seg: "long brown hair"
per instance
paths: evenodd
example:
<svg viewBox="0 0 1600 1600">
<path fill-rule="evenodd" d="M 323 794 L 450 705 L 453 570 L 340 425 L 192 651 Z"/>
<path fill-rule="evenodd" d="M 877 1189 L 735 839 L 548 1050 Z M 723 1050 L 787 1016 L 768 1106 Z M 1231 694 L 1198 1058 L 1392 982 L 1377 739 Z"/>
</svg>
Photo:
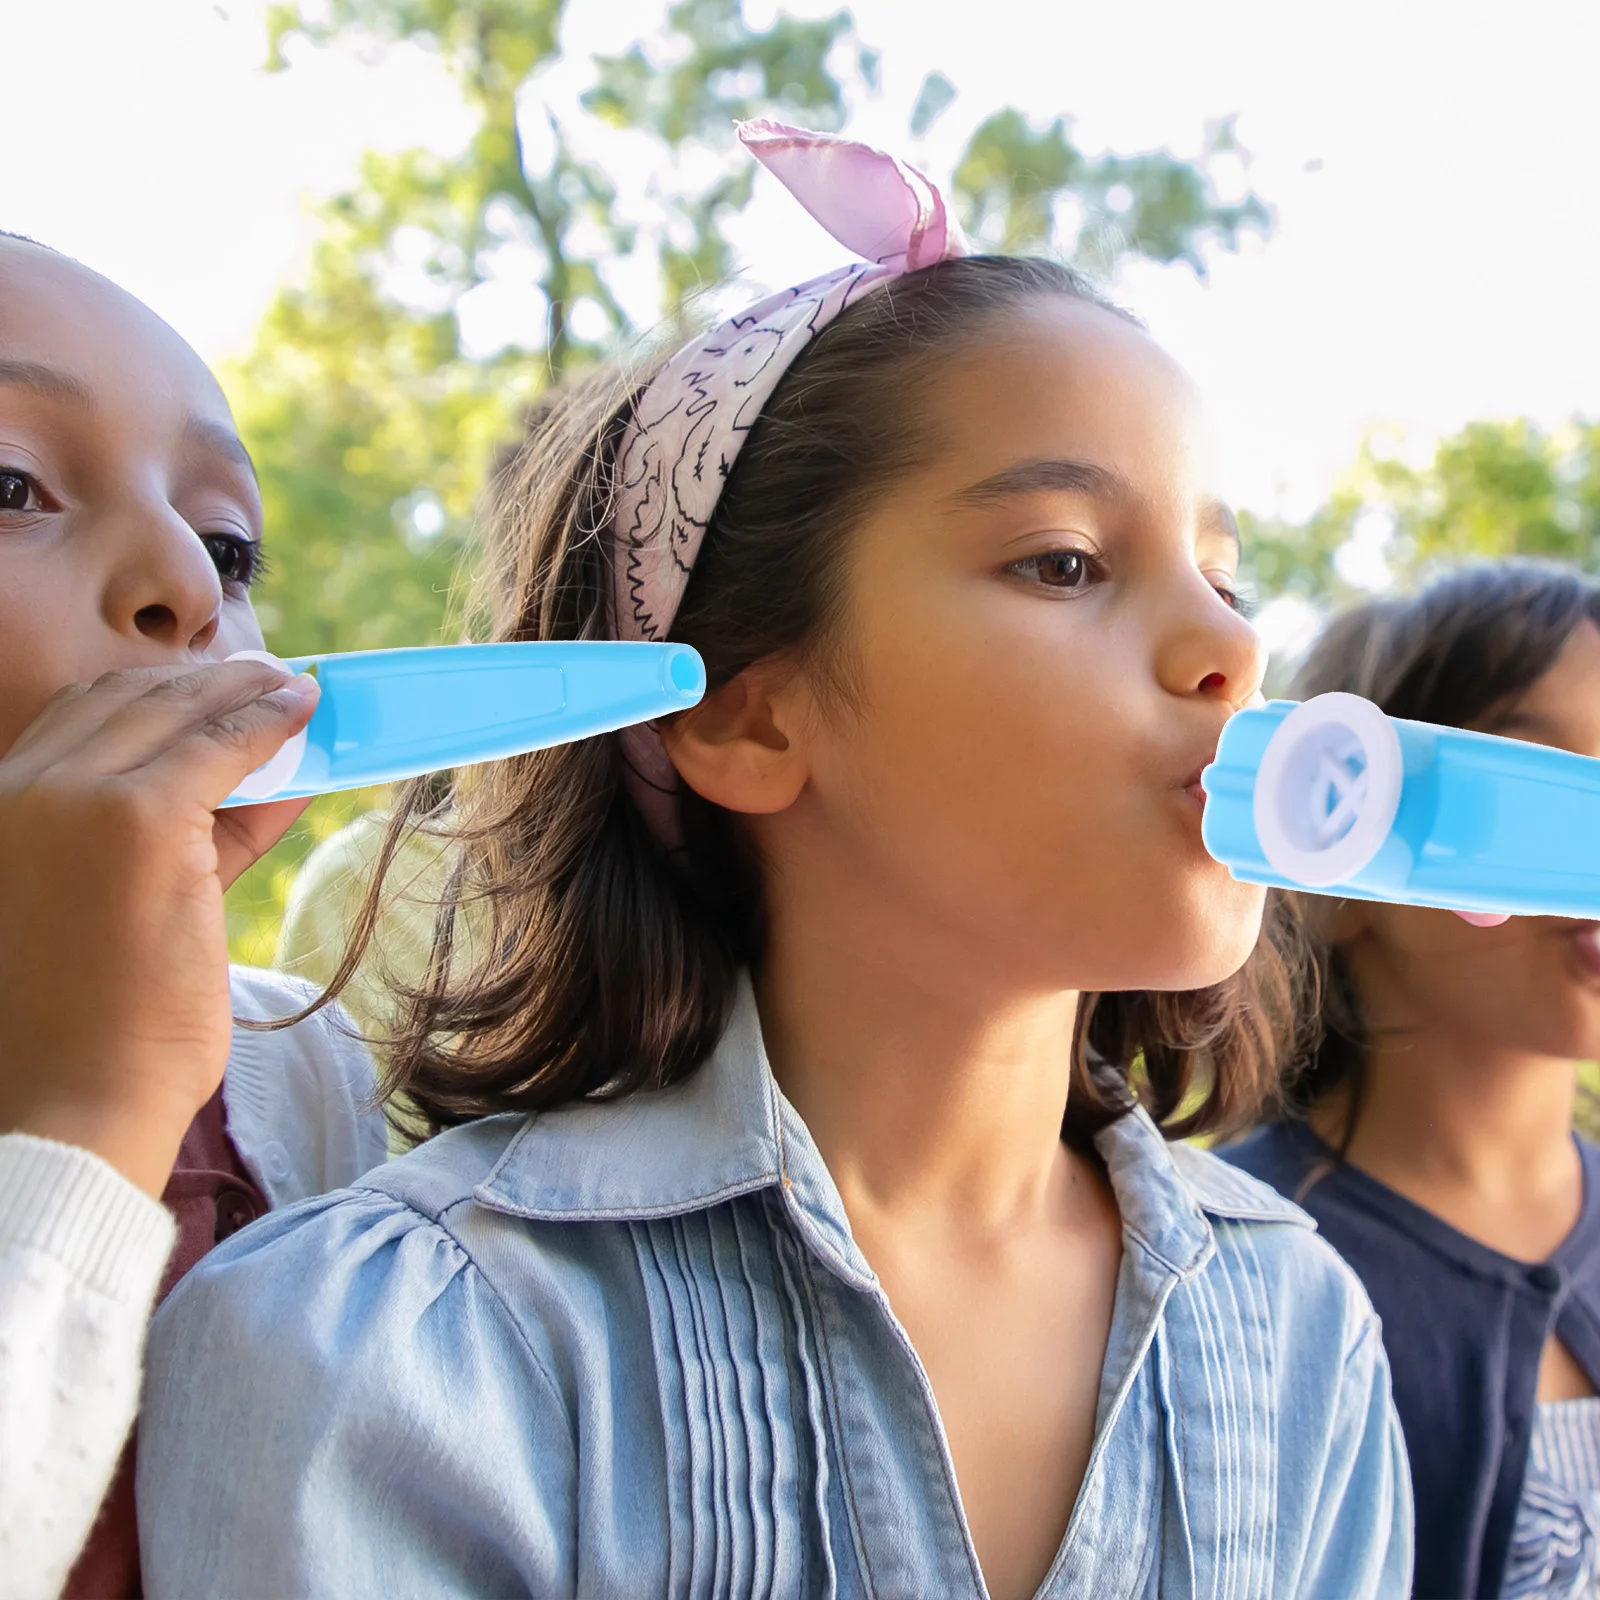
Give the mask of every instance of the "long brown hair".
<svg viewBox="0 0 1600 1600">
<path fill-rule="evenodd" d="M 615 1096 L 684 1079 L 710 1053 L 725 1025 L 740 968 L 759 964 L 765 934 L 761 877 L 736 818 L 686 793 L 685 847 L 670 860 L 653 839 L 624 791 L 619 740 L 611 736 L 508 760 L 463 774 L 448 804 L 433 816 L 456 845 L 455 875 L 439 909 L 432 966 L 422 983 L 400 988 L 401 1018 L 387 1046 L 390 1081 L 428 1132 L 500 1111 L 547 1108 L 587 1096 Z M 1040 260 L 974 256 L 903 277 L 865 297 L 826 328 L 784 378 L 746 441 L 714 515 L 670 636 L 700 650 L 713 690 L 760 660 L 787 652 L 848 700 L 848 645 L 839 635 L 844 547 L 866 508 L 937 447 L 929 420 L 907 399 L 930 388 L 916 379 L 1007 313 L 1050 295 L 1101 301 L 1070 269 Z M 1085 996 L 1065 1131 L 1080 1140 L 1129 1109 L 1136 1061 L 1139 1096 L 1173 1137 L 1247 1120 L 1276 1083 L 1280 1037 L 1292 1023 L 1293 933 L 1275 921 L 1241 974 L 1199 993 Z M 489 515 L 491 568 L 482 591 L 487 636 L 506 641 L 607 636 L 608 523 L 617 439 L 648 370 L 599 375 L 555 401 L 498 478 Z M 382 876 L 424 791 L 417 785 L 397 808 L 355 936 L 329 992 L 338 993 L 361 959 L 381 909 Z"/>
<path fill-rule="evenodd" d="M 1433 581 L 1413 596 L 1367 601 L 1333 620 L 1310 651 L 1293 681 L 1295 699 L 1338 690 L 1360 695 L 1395 717 L 1453 727 L 1481 727 L 1509 708 L 1552 668 L 1575 629 L 1585 621 L 1600 623 L 1600 584 L 1569 568 L 1534 560 L 1514 559 L 1466 565 Z M 1284 1109 L 1301 1114 L 1334 1095 L 1342 1101 L 1342 1125 L 1335 1148 L 1340 1156 L 1350 1147 L 1363 1100 L 1369 1033 L 1345 952 L 1327 934 L 1337 903 L 1321 897 L 1279 895 L 1273 897 L 1292 902 L 1307 931 L 1307 955 L 1319 1008 L 1313 1032 L 1320 1036 L 1285 1089 Z"/>
</svg>

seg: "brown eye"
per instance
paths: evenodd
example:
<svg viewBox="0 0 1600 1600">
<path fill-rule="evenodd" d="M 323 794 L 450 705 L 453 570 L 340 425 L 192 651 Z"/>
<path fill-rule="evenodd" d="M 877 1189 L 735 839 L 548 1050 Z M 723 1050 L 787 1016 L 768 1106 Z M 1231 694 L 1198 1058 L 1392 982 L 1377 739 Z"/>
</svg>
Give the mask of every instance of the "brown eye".
<svg viewBox="0 0 1600 1600">
<path fill-rule="evenodd" d="M 224 584 L 247 589 L 264 573 L 266 563 L 259 542 L 235 535 L 213 534 L 201 534 L 200 538 L 212 560 L 219 577 Z"/>
<path fill-rule="evenodd" d="M 1040 553 L 1015 563 L 1010 570 L 1043 586 L 1059 592 L 1072 593 L 1088 589 L 1100 575 L 1099 564 L 1093 556 L 1083 551 L 1062 549 Z"/>
<path fill-rule="evenodd" d="M 32 478 L 26 474 L 14 470 L 0 469 L 0 512 L 23 512 L 39 509 L 37 488 Z"/>
<path fill-rule="evenodd" d="M 1086 581 L 1088 574 L 1087 558 L 1078 552 L 1052 552 L 1040 558 L 1037 568 L 1041 581 L 1053 587 L 1066 588 L 1078 588 Z"/>
</svg>

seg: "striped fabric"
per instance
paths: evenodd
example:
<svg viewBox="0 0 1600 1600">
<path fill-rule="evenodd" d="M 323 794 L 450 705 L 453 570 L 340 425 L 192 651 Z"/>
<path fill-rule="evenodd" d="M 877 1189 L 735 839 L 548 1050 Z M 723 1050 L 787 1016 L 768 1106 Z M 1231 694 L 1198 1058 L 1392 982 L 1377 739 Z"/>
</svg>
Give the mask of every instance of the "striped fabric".
<svg viewBox="0 0 1600 1600">
<path fill-rule="evenodd" d="M 1502 1589 L 1503 1599 L 1577 1600 L 1600 1593 L 1600 1397 L 1539 1404 L 1533 1429 L 1527 1467 Z"/>
</svg>

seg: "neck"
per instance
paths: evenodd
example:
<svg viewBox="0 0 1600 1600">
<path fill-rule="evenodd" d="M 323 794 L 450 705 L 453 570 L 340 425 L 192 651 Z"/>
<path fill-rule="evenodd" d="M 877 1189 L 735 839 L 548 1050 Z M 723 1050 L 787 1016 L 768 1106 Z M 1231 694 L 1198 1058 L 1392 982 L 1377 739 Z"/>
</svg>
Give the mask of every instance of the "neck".
<svg viewBox="0 0 1600 1600">
<path fill-rule="evenodd" d="M 1510 1255 L 1541 1260 L 1572 1230 L 1582 1206 L 1582 1166 L 1571 1136 L 1576 1088 L 1575 1064 L 1454 1032 L 1449 1025 L 1411 1018 L 1372 1027 L 1364 1063 L 1364 1081 L 1346 1156 L 1352 1163 L 1466 1233 Z M 1352 1104 L 1347 1093 L 1337 1093 L 1312 1113 L 1313 1126 L 1330 1142 L 1339 1142 Z"/>
<path fill-rule="evenodd" d="M 867 917 L 836 920 L 854 936 L 807 937 L 782 916 L 775 919 L 758 988 L 764 1035 L 778 1084 L 807 1125 L 853 1218 L 861 1213 L 937 1215 L 966 1230 L 1005 1230 L 1034 1219 L 1059 1202 L 1063 1170 L 1062 1121 L 1067 1100 L 1078 996 L 1070 990 L 1022 994 L 974 979 L 974 966 L 934 959 L 928 947 L 937 937 L 897 938 Z"/>
<path fill-rule="evenodd" d="M 1358 1165 L 1424 1174 L 1432 1181 L 1464 1185 L 1513 1198 L 1547 1181 L 1570 1153 L 1575 1087 L 1574 1064 L 1510 1050 L 1497 1050 L 1437 1033 L 1379 1040 L 1368 1053 L 1363 1093 L 1348 1154 Z M 1327 1121 L 1342 1122 L 1342 1108 L 1338 1112 Z"/>
</svg>

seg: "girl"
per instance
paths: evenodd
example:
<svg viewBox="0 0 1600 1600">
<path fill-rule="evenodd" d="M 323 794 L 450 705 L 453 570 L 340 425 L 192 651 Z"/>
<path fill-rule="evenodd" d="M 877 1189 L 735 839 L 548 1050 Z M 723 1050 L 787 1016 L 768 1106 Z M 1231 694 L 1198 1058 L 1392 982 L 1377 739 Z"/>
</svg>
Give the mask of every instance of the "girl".
<svg viewBox="0 0 1600 1600">
<path fill-rule="evenodd" d="M 1376 1322 L 1359 1288 L 1294 1207 L 1207 1155 L 1161 1138 L 1247 1114 L 1270 1081 L 1289 977 L 1280 951 L 1257 941 L 1263 902 L 1201 849 L 1199 777 L 1229 713 L 1256 695 L 1263 657 L 1233 598 L 1236 532 L 1210 490 L 1195 399 L 1173 363 L 1065 268 L 964 254 L 937 192 L 896 161 L 852 143 L 756 123 L 743 136 L 840 239 L 871 260 L 781 293 L 686 346 L 639 385 L 591 384 L 529 440 L 505 506 L 514 566 L 500 637 L 678 637 L 702 651 L 712 692 L 672 725 L 501 764 L 460 800 L 461 902 L 475 901 L 465 951 L 443 933 L 397 1047 L 397 1086 L 442 1134 L 349 1194 L 264 1223 L 193 1273 L 158 1322 L 140 1467 L 148 1578 L 155 1593 L 686 1595 L 1395 1595 L 1409 1580 L 1409 1495 Z"/>
<path fill-rule="evenodd" d="M 207 665 L 262 644 L 247 592 L 260 559 L 260 500 L 220 388 L 193 352 L 143 305 L 58 253 L 0 236 L 0 1575 L 7 1596 L 56 1595 L 100 1507 L 135 1409 L 145 1325 L 153 1297 L 207 1249 L 267 1207 L 349 1182 L 383 1156 L 382 1120 L 362 1106 L 374 1083 L 366 1054 L 324 1023 L 273 1036 L 234 1030 L 229 1018 L 274 1019 L 303 1002 L 293 987 L 264 973 L 227 972 L 222 890 L 294 820 L 298 803 L 212 813 L 217 803 L 310 717 L 316 688 L 259 663 Z M 138 1589 L 130 1460 L 67 1591 L 104 1597 Z"/>
<path fill-rule="evenodd" d="M 1301 1202 L 1360 1275 L 1381 1315 L 1415 1482 L 1417 1517 L 1416 1593 L 1427 1596 L 1590 1596 L 1600 1583 L 1600 1149 L 1572 1133 L 1577 1062 L 1600 1058 L 1600 926 L 1540 916 L 1477 932 L 1446 912 L 1308 899 L 1325 975 L 1324 1041 L 1291 1094 L 1298 1116 L 1268 1126 L 1224 1154 Z M 1370 603 L 1334 622 L 1305 662 L 1296 688 L 1306 695 L 1341 689 L 1367 697 L 1395 716 L 1510 735 L 1600 757 L 1600 586 L 1563 569 L 1512 561 L 1457 571 L 1410 599 Z"/>
</svg>

